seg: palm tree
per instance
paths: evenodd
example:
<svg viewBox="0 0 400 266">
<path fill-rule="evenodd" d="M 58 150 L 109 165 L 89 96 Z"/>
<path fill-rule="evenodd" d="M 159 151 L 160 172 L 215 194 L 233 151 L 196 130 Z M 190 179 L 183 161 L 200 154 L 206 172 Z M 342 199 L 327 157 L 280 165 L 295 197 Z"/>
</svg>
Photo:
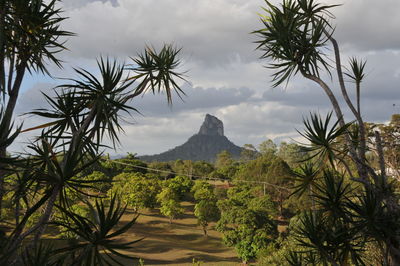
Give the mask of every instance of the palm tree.
<svg viewBox="0 0 400 266">
<path fill-rule="evenodd" d="M 63 38 L 74 35 L 71 32 L 60 30 L 60 23 L 67 18 L 61 16 L 62 11 L 56 7 L 56 0 L 49 1 L 39 0 L 0 0 L 0 93 L 1 97 L 0 108 L 0 165 L 2 169 L 0 172 L 0 218 L 2 209 L 2 200 L 4 193 L 4 179 L 7 173 L 4 169 L 4 165 L 7 163 L 6 156 L 7 148 L 14 140 L 21 128 L 19 127 L 13 133 L 13 115 L 22 83 L 26 72 L 38 72 L 49 74 L 46 65 L 50 62 L 61 68 L 62 62 L 55 56 L 60 52 L 66 49 L 64 45 L 65 41 Z"/>
<path fill-rule="evenodd" d="M 343 216 L 333 225 L 325 222 L 326 216 L 317 217 L 317 212 L 310 213 L 303 221 L 302 234 L 308 241 L 300 242 L 304 245 L 310 245 L 325 233 L 329 236 L 327 229 L 340 230 L 334 233 L 345 238 L 332 238 L 332 245 L 342 243 L 349 248 L 358 241 L 360 234 L 365 241 L 373 241 L 382 247 L 382 254 L 387 264 L 392 265 L 400 264 L 400 233 L 394 233 L 392 223 L 399 224 L 400 218 L 400 208 L 399 201 L 385 173 L 385 161 L 380 134 L 376 131 L 371 142 L 376 145 L 380 164 L 380 174 L 366 161 L 367 143 L 368 138 L 361 112 L 360 99 L 361 84 L 364 80 L 365 62 L 354 58 L 350 59 L 349 73 L 344 73 L 338 44 L 334 36 L 334 27 L 331 23 L 333 17 L 331 10 L 338 5 L 322 5 L 313 0 L 284 0 L 279 6 L 266 1 L 266 15 L 261 17 L 263 28 L 254 32 L 259 38 L 258 49 L 264 52 L 261 58 L 270 60 L 268 67 L 275 71 L 272 76 L 273 85 L 277 86 L 289 81 L 296 73 L 318 84 L 325 92 L 337 117 L 337 121 L 329 130 L 330 113 L 324 120 L 316 115 L 304 121 L 306 132 L 301 134 L 310 142 L 304 149 L 312 154 L 310 159 L 318 162 L 324 170 L 323 175 L 325 182 L 316 185 L 317 190 L 310 195 L 317 201 L 320 211 L 324 213 L 338 207 L 339 201 Z M 337 249 L 345 252 L 340 255 L 334 251 L 318 247 L 313 243 L 316 253 L 306 253 L 314 258 L 318 254 L 323 262 L 339 265 L 350 260 L 356 264 L 360 264 L 360 255 L 363 250 L 357 245 L 350 249 Z M 347 107 L 351 110 L 356 124 L 346 124 L 338 98 L 322 77 L 322 72 L 329 75 L 336 72 L 341 94 Z M 358 199 L 353 196 L 344 196 L 347 185 L 343 185 L 338 165 L 344 165 L 346 178 L 361 186 L 357 192 Z M 344 79 L 345 75 L 355 82 L 357 97 L 355 106 L 350 98 Z M 303 182 L 296 188 L 295 192 L 305 191 L 313 177 L 301 178 Z M 382 209 L 381 219 L 370 219 L 376 208 Z M 360 224 L 367 225 L 371 230 L 361 230 Z M 329 56 L 329 43 L 333 51 L 333 58 Z M 342 229 L 348 230 L 351 234 L 340 234 Z M 288 256 L 293 261 L 298 261 L 294 256 Z"/>
<path fill-rule="evenodd" d="M 123 130 L 121 124 L 122 118 L 120 114 L 138 110 L 127 104 L 129 100 L 144 93 L 149 90 L 155 92 L 166 92 L 168 102 L 172 104 L 172 90 L 183 93 L 178 86 L 177 79 L 183 79 L 182 74 L 176 72 L 179 65 L 178 53 L 179 49 L 166 45 L 158 52 L 154 49 L 147 48 L 144 53 L 134 59 L 135 65 L 120 64 L 115 61 L 101 58 L 98 62 L 100 78 L 84 69 L 76 69 L 78 79 L 71 79 L 69 83 L 56 87 L 58 92 L 54 98 L 44 95 L 51 108 L 35 110 L 31 113 L 52 120 L 52 121 L 23 131 L 28 131 L 42 129 L 40 136 L 29 146 L 31 153 L 26 156 L 24 160 L 29 167 L 24 169 L 23 165 L 15 167 L 15 171 L 29 171 L 29 179 L 34 181 L 29 190 L 30 195 L 35 195 L 34 200 L 10 235 L 6 244 L 2 249 L 1 263 L 6 263 L 15 259 L 15 253 L 25 238 L 34 234 L 34 243 L 37 247 L 56 205 L 63 212 L 74 218 L 68 209 L 67 190 L 72 190 L 84 195 L 83 189 L 98 181 L 89 181 L 79 178 L 79 174 L 98 161 L 105 146 L 101 143 L 105 137 L 109 137 L 115 147 L 119 142 L 118 134 Z M 124 209 L 114 204 L 115 199 L 111 201 L 109 215 L 119 217 L 111 221 L 104 220 L 109 231 L 121 216 Z M 95 226 L 81 217 L 76 216 L 73 220 L 75 224 L 64 224 L 69 230 L 79 230 L 78 226 Z M 39 208 L 43 208 L 43 213 L 38 222 L 30 228 L 25 228 L 28 220 Z M 95 265 L 98 261 L 98 254 L 92 253 Z M 104 205 L 98 203 L 98 212 L 100 218 L 99 207 L 104 213 Z M 112 250 L 117 247 L 110 246 L 111 252 L 115 254 Z"/>
</svg>

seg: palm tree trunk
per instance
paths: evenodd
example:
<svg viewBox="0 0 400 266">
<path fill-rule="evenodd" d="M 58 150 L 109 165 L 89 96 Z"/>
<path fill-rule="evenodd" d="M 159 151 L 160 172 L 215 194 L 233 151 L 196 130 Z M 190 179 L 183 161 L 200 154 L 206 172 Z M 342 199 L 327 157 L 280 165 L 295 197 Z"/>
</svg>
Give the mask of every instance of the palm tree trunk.
<svg viewBox="0 0 400 266">
<path fill-rule="evenodd" d="M 58 185 L 56 185 L 53 189 L 53 191 L 51 197 L 50 197 L 48 202 L 44 213 L 40 221 L 36 226 L 37 227 L 37 231 L 34 238 L 34 244 L 36 247 L 42 235 L 46 229 L 47 227 L 47 223 L 49 222 L 54 206 L 56 200 L 59 193 L 60 189 Z"/>
<path fill-rule="evenodd" d="M 13 114 L 16 104 L 23 78 L 26 70 L 27 63 L 24 59 L 17 67 L 16 77 L 13 86 L 12 90 L 9 94 L 9 98 L 7 104 L 1 123 L 1 126 L 4 132 L 0 132 L 0 142 L 6 141 L 8 137 L 8 130 L 11 125 Z M 0 169 L 0 217 L 1 219 L 2 206 L 3 198 L 5 193 L 4 186 L 4 179 L 7 173 L 6 171 Z M 0 158 L 5 158 L 7 154 L 7 146 L 0 146 Z"/>
<path fill-rule="evenodd" d="M 6 78 L 5 75 L 5 25 L 6 5 L 6 1 L 4 0 L 0 0 L 0 92 L 3 91 L 4 93 L 5 89 Z"/>
<path fill-rule="evenodd" d="M 325 33 L 331 42 L 334 48 L 336 66 L 337 74 L 339 81 L 340 86 L 343 97 L 346 103 L 354 115 L 359 125 L 359 129 L 360 139 L 358 157 L 354 154 L 352 155 L 353 159 L 356 163 L 358 171 L 360 176 L 362 180 L 367 180 L 367 171 L 364 166 L 366 162 L 366 138 L 365 133 L 366 135 L 365 126 L 363 120 L 361 116 L 360 109 L 359 84 L 357 84 L 357 111 L 350 99 L 347 92 L 344 81 L 341 62 L 340 53 L 339 47 L 337 41 L 333 38 L 331 34 Z"/>
</svg>

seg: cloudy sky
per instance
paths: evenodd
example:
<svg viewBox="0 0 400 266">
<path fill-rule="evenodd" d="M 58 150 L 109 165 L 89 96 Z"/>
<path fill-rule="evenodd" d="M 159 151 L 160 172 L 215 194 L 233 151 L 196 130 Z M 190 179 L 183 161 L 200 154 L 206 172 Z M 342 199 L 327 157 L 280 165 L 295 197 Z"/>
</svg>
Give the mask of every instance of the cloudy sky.
<svg viewBox="0 0 400 266">
<path fill-rule="evenodd" d="M 181 85 L 187 95 L 182 102 L 177 96 L 172 107 L 167 106 L 164 95 L 146 95 L 131 102 L 143 115 L 135 114 L 124 127 L 125 133 L 121 138 L 121 146 L 110 154 L 125 154 L 129 152 L 141 154 L 159 153 L 181 144 L 189 137 L 198 131 L 206 113 L 213 114 L 224 122 L 226 136 L 239 146 L 248 143 L 256 145 L 269 138 L 277 142 L 298 138 L 297 129 L 302 129 L 301 120 L 311 111 L 317 111 L 323 114 L 331 109 L 321 89 L 312 83 L 301 78 L 295 78 L 285 87 L 271 88 L 270 73 L 264 66 L 269 62 L 259 60 L 260 52 L 255 51 L 257 36 L 249 33 L 262 27 L 257 14 L 262 12 L 263 0 L 65 0 L 63 4 L 64 14 L 70 18 L 62 24 L 63 29 L 77 33 L 65 45 L 70 49 L 59 56 L 66 62 L 61 70 L 49 65 L 50 72 L 56 77 L 75 77 L 72 67 L 83 67 L 96 73 L 95 60 L 101 55 L 113 57 L 126 62 L 147 44 L 159 47 L 164 43 L 171 43 L 183 48 L 181 71 L 187 71 L 187 83 Z M 343 5 L 334 9 L 336 30 L 336 38 L 340 44 L 344 63 L 351 56 L 356 56 L 367 60 L 367 76 L 362 89 L 364 117 L 365 121 L 386 122 L 394 112 L 400 112 L 400 33 L 400 0 L 346 0 Z M 49 93 L 59 80 L 35 75 L 26 78 L 17 109 L 19 114 L 45 106 L 40 91 Z M 41 122 L 36 117 L 19 116 L 18 121 L 25 120 L 25 127 Z M 327 81 L 337 93 L 336 78 Z M 30 136 L 26 135 L 18 140 L 22 144 Z M 326 0 L 322 3 L 338 3 L 333 0 Z M 12 148 L 18 150 L 21 144 L 15 144 Z M 352 84 L 348 83 L 349 90 L 353 91 Z M 350 120 L 348 109 L 344 108 Z"/>
</svg>

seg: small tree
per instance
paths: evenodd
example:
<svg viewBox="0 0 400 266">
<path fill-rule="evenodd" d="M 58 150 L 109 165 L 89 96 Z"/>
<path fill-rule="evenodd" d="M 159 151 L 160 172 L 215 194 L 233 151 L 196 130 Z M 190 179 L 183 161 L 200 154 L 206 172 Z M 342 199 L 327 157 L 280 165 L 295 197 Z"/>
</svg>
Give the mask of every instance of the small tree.
<svg viewBox="0 0 400 266">
<path fill-rule="evenodd" d="M 269 244 L 274 241 L 277 236 L 277 226 L 271 217 L 276 212 L 274 207 L 268 196 L 257 196 L 257 191 L 251 186 L 242 184 L 238 184 L 228 190 L 228 198 L 225 200 L 218 201 L 218 206 L 221 212 L 221 217 L 217 224 L 217 230 L 223 233 L 223 241 L 228 246 L 235 247 L 238 257 L 242 259 L 244 264 L 256 257 L 258 252 Z"/>
<path fill-rule="evenodd" d="M 296 143 L 291 143 L 281 142 L 279 146 L 279 149 L 277 153 L 277 156 L 284 160 L 288 165 L 292 168 L 299 166 L 306 157 L 306 153 L 302 150 L 300 145 Z"/>
<path fill-rule="evenodd" d="M 262 156 L 272 157 L 275 155 L 276 155 L 278 148 L 277 150 L 277 145 L 270 139 L 268 139 L 259 144 L 259 152 L 260 152 Z"/>
<path fill-rule="evenodd" d="M 177 176 L 173 178 L 166 181 L 165 180 L 164 186 L 166 186 L 174 191 L 180 201 L 184 199 L 186 194 L 190 191 L 192 187 L 194 182 L 192 181 L 190 177 L 186 176 Z"/>
<path fill-rule="evenodd" d="M 207 236 L 207 228 L 210 222 L 216 221 L 220 218 L 220 214 L 219 210 L 217 206 L 217 199 L 214 193 L 214 189 L 212 185 L 207 182 L 203 181 L 196 181 L 192 189 L 196 203 L 194 209 L 194 215 L 197 217 L 198 223 L 203 229 L 204 235 Z"/>
<path fill-rule="evenodd" d="M 266 181 L 272 185 L 267 186 L 267 192 L 272 198 L 276 202 L 278 202 L 280 216 L 284 215 L 283 214 L 283 206 L 284 202 L 290 194 L 290 189 L 286 189 L 292 186 L 291 185 L 293 180 L 293 176 L 292 171 L 288 165 L 288 164 L 279 157 L 274 160 L 269 168 Z"/>
<path fill-rule="evenodd" d="M 163 187 L 161 191 L 157 196 L 157 200 L 161 206 L 160 209 L 161 214 L 169 218 L 169 222 L 172 223 L 172 220 L 176 218 L 181 214 L 185 211 L 184 210 L 181 206 L 179 200 L 179 198 L 175 190 L 169 187 Z"/>
<path fill-rule="evenodd" d="M 228 167 L 234 163 L 234 161 L 231 154 L 227 151 L 225 150 L 217 154 L 217 156 L 215 164 L 216 168 Z"/>
<path fill-rule="evenodd" d="M 157 201 L 157 195 L 161 192 L 161 187 L 160 180 L 156 178 L 147 176 L 140 173 L 123 173 L 118 175 L 113 178 L 113 189 L 108 193 L 112 194 L 121 191 L 121 198 L 127 205 L 131 207 L 136 211 L 142 208 L 155 208 Z"/>
<path fill-rule="evenodd" d="M 254 160 L 259 154 L 256 148 L 251 144 L 244 144 L 242 148 L 242 151 L 240 157 L 241 161 L 246 162 L 252 160 Z"/>
</svg>

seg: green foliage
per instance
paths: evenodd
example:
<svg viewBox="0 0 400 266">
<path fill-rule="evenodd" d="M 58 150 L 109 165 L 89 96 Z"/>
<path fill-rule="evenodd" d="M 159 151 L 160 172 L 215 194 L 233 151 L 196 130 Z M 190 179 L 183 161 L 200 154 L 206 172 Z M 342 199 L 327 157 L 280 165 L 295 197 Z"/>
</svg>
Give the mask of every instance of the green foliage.
<svg viewBox="0 0 400 266">
<path fill-rule="evenodd" d="M 216 161 L 215 164 L 216 168 L 228 167 L 234 163 L 234 161 L 231 154 L 227 151 L 223 151 L 218 154 L 217 155 Z"/>
<path fill-rule="evenodd" d="M 235 175 L 235 179 L 240 180 L 262 181 L 266 181 L 267 175 L 268 172 L 274 158 L 276 157 L 272 157 L 262 156 L 254 160 L 250 161 L 245 164 L 241 164 L 238 169 L 238 170 Z"/>
<path fill-rule="evenodd" d="M 165 162 L 152 162 L 148 164 L 148 167 L 156 170 L 150 170 L 147 172 L 158 175 L 161 178 L 165 180 L 172 178 L 176 175 L 170 173 L 173 172 L 173 169 L 169 163 Z"/>
<path fill-rule="evenodd" d="M 272 157 L 272 156 L 276 155 L 277 151 L 278 150 L 276 145 L 272 140 L 268 139 L 259 144 L 259 152 L 260 152 L 262 156 Z"/>
<path fill-rule="evenodd" d="M 214 193 L 216 197 L 217 201 L 218 200 L 226 199 L 227 195 L 227 188 L 223 187 L 215 187 L 214 189 Z"/>
<path fill-rule="evenodd" d="M 217 156 L 215 164 L 216 169 L 209 175 L 213 178 L 232 180 L 233 178 L 236 174 L 239 168 L 239 164 L 238 163 L 234 161 L 231 154 L 227 151 L 223 151 L 216 155 Z"/>
<path fill-rule="evenodd" d="M 195 161 L 193 164 L 193 174 L 197 176 L 208 176 L 214 169 L 214 168 L 213 164 L 203 161 Z"/>
<path fill-rule="evenodd" d="M 223 240 L 226 245 L 235 247 L 239 257 L 245 262 L 256 257 L 258 252 L 274 241 L 277 236 L 277 227 L 275 223 L 272 219 L 272 216 L 276 211 L 273 204 L 267 195 L 263 196 L 257 196 L 256 191 L 250 186 L 242 184 L 236 184 L 238 185 L 228 190 L 228 198 L 225 200 L 218 201 L 218 206 L 221 212 L 221 217 L 217 224 L 217 230 L 223 233 Z"/>
<path fill-rule="evenodd" d="M 92 173 L 82 178 L 83 179 L 88 181 L 92 183 L 93 190 L 96 192 L 101 193 L 107 193 L 108 190 L 112 187 L 111 180 L 107 175 L 102 172 L 97 171 L 93 171 Z"/>
<path fill-rule="evenodd" d="M 233 180 L 237 173 L 240 168 L 240 164 L 235 162 L 231 165 L 222 167 L 218 169 L 210 175 L 213 177 L 228 180 Z"/>
<path fill-rule="evenodd" d="M 106 171 L 109 176 L 113 176 L 117 175 L 121 173 L 127 173 L 136 172 L 144 174 L 148 173 L 147 172 L 146 168 L 148 167 L 147 163 L 141 161 L 135 158 L 132 158 L 128 156 L 125 158 L 113 160 L 112 162 L 104 162 L 101 168 L 102 171 Z M 137 167 L 134 166 L 139 166 Z"/>
<path fill-rule="evenodd" d="M 259 154 L 256 148 L 251 144 L 244 144 L 244 146 L 242 148 L 241 157 L 240 155 L 241 161 L 246 162 L 250 160 L 254 160 Z"/>
<path fill-rule="evenodd" d="M 269 168 L 266 179 L 269 184 L 272 184 L 266 186 L 266 191 L 275 202 L 278 202 L 280 215 L 282 216 L 284 211 L 284 203 L 287 199 L 290 194 L 289 186 L 291 188 L 293 179 L 293 175 L 292 171 L 285 161 L 284 161 L 278 157 L 274 160 Z"/>
<path fill-rule="evenodd" d="M 184 199 L 185 195 L 190 191 L 194 183 L 188 176 L 177 176 L 173 178 L 166 181 L 164 185 L 173 190 L 174 192 L 177 196 L 179 200 L 180 200 Z"/>
<path fill-rule="evenodd" d="M 210 222 L 215 222 L 216 220 L 217 222 L 220 217 L 219 210 L 217 206 L 216 201 L 209 201 L 213 199 L 205 200 L 201 200 L 195 204 L 194 213 L 194 214 L 197 218 L 198 222 L 199 225 L 203 227 L 204 235 L 207 235 L 207 226 L 208 226 Z"/>
<path fill-rule="evenodd" d="M 192 192 L 194 192 L 194 198 L 196 202 L 194 209 L 194 214 L 198 220 L 198 224 L 202 226 L 205 235 L 207 235 L 207 227 L 210 222 L 216 221 L 220 218 L 220 214 L 217 205 L 217 199 L 214 193 L 214 190 L 212 185 L 204 181 L 196 181 L 194 186 L 192 188 Z"/>
<path fill-rule="evenodd" d="M 177 175 L 181 175 L 183 174 L 187 175 L 202 176 L 207 176 L 212 172 L 215 170 L 213 165 L 210 163 L 203 161 L 180 160 L 179 160 L 177 160 L 171 165 L 173 170 Z"/>
<path fill-rule="evenodd" d="M 302 151 L 300 145 L 299 145 L 295 143 L 291 143 L 281 142 L 279 146 L 279 149 L 277 153 L 277 156 L 284 160 L 288 165 L 292 168 L 299 166 L 306 158 L 306 153 Z"/>
<path fill-rule="evenodd" d="M 144 175 L 140 173 L 122 173 L 113 178 L 114 184 L 112 190 L 109 192 L 112 194 L 118 192 L 123 192 L 121 195 L 121 199 L 129 206 L 137 210 L 144 208 L 155 208 L 157 201 L 156 196 L 161 190 L 160 181 L 156 178 L 149 177 Z"/>
<path fill-rule="evenodd" d="M 163 187 L 161 191 L 157 196 L 157 200 L 160 205 L 161 205 L 160 210 L 161 214 L 169 218 L 171 224 L 173 219 L 177 218 L 178 216 L 184 212 L 184 210 L 181 206 L 179 200 L 179 196 L 175 190 L 169 187 Z"/>
<path fill-rule="evenodd" d="M 287 259 L 295 254 L 301 254 L 305 251 L 296 244 L 296 240 L 294 234 L 294 230 L 300 226 L 300 219 L 301 215 L 296 215 L 289 220 L 289 224 L 287 228 L 284 233 L 279 236 L 275 242 L 270 244 L 264 249 L 259 252 L 257 261 L 259 265 L 272 265 L 276 266 L 285 265 L 308 265 L 306 264 L 300 264 L 292 263 Z M 309 265 L 313 265 L 311 262 Z M 300 258 L 303 259 L 303 257 Z"/>
</svg>

